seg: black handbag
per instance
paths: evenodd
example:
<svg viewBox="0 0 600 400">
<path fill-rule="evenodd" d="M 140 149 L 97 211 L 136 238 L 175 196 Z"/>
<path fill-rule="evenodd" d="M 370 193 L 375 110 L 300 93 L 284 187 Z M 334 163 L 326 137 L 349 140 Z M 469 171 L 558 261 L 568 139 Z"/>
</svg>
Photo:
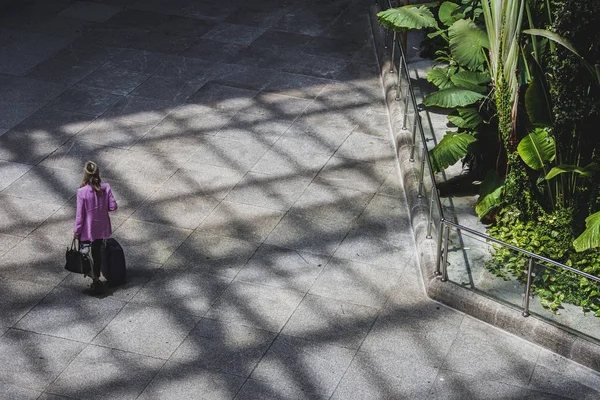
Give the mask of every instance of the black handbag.
<svg viewBox="0 0 600 400">
<path fill-rule="evenodd" d="M 76 249 L 75 245 L 76 239 L 73 239 L 71 246 L 71 248 L 67 248 L 66 255 L 66 259 L 65 270 L 72 272 L 87 275 L 89 275 L 91 271 L 91 261 L 88 255 L 84 254 L 79 250 L 80 246 L 79 241 Z"/>
</svg>

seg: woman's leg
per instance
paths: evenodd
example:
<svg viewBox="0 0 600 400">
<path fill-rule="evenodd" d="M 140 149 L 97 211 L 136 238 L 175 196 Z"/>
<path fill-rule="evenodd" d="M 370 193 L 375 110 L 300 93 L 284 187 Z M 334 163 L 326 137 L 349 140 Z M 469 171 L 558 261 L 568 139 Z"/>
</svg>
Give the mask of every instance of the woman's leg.
<svg viewBox="0 0 600 400">
<path fill-rule="evenodd" d="M 91 245 L 91 249 L 93 261 L 93 278 L 95 282 L 99 280 L 100 276 L 102 259 L 101 256 L 101 251 L 103 239 L 98 239 L 93 241 Z"/>
</svg>

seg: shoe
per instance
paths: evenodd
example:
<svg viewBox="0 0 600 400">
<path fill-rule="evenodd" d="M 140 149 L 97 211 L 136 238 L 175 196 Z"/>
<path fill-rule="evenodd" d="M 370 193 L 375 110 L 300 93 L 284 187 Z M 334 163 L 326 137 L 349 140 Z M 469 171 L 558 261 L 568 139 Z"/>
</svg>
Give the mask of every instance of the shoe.
<svg viewBox="0 0 600 400">
<path fill-rule="evenodd" d="M 101 281 L 95 281 L 97 282 L 92 282 L 92 284 L 90 286 L 92 293 L 96 295 L 100 295 L 103 294 L 104 290 L 103 282 Z"/>
</svg>

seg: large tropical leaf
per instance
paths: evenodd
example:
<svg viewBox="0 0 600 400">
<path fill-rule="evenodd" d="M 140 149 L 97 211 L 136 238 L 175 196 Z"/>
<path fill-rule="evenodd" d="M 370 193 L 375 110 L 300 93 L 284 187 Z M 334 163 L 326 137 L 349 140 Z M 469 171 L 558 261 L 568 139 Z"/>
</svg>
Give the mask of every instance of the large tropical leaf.
<svg viewBox="0 0 600 400">
<path fill-rule="evenodd" d="M 446 89 L 454 86 L 450 79 L 451 74 L 450 67 L 446 67 L 444 68 L 433 68 L 427 72 L 427 80 L 432 83 L 440 89 Z"/>
<path fill-rule="evenodd" d="M 461 7 L 457 4 L 452 2 L 447 1 L 442 3 L 439 9 L 438 16 L 441 22 L 446 26 L 450 26 L 459 19 L 464 18 L 464 14 L 456 11 Z"/>
<path fill-rule="evenodd" d="M 396 8 L 392 8 L 382 11 L 377 14 L 379 22 L 384 28 L 397 31 L 404 29 L 438 28 L 437 22 L 433 14 L 428 7 L 437 5 L 437 2 L 419 5 L 407 6 Z"/>
<path fill-rule="evenodd" d="M 556 147 L 554 139 L 550 136 L 546 130 L 538 128 L 523 138 L 517 146 L 517 150 L 525 164 L 534 170 L 538 170 L 544 167 L 545 164 L 553 160 L 556 154 Z"/>
<path fill-rule="evenodd" d="M 467 154 L 468 148 L 470 144 L 476 141 L 475 137 L 466 133 L 447 132 L 440 142 L 435 147 L 429 151 L 429 154 L 432 166 L 435 172 L 441 171 L 449 166 L 454 164 Z"/>
<path fill-rule="evenodd" d="M 471 129 L 476 128 L 483 120 L 478 110 L 472 106 L 468 108 L 457 108 L 456 114 L 452 114 L 447 117 L 449 121 L 455 125 L 460 128 Z"/>
<path fill-rule="evenodd" d="M 600 212 L 596 212 L 586 218 L 586 230 L 578 237 L 572 242 L 574 246 L 576 251 L 579 252 L 583 251 L 600 246 Z"/>
<path fill-rule="evenodd" d="M 487 85 L 490 81 L 490 77 L 489 73 L 485 72 L 466 71 L 462 71 L 455 74 L 450 77 L 451 80 L 454 85 L 478 92 L 480 93 L 484 93 L 488 91 Z M 486 84 L 485 87 L 481 85 Z"/>
<path fill-rule="evenodd" d="M 450 88 L 431 93 L 425 97 L 423 104 L 426 106 L 437 106 L 445 108 L 450 108 L 463 107 L 474 103 L 486 97 L 483 94 L 470 90 L 462 88 L 453 87 Z"/>
<path fill-rule="evenodd" d="M 476 25 L 473 21 L 462 19 L 457 21 L 448 29 L 449 41 L 449 46 L 452 54 L 458 63 L 463 66 L 470 69 L 475 69 L 484 64 L 485 60 L 484 48 L 490 47 L 486 33 Z"/>
<path fill-rule="evenodd" d="M 480 194 L 475 210 L 478 216 L 482 218 L 501 205 L 504 186 L 502 178 L 499 176 L 495 170 L 490 170 L 486 175 L 481 185 Z"/>
<path fill-rule="evenodd" d="M 572 44 L 565 38 L 556 33 L 547 30 L 539 29 L 529 29 L 522 32 L 525 33 L 536 36 L 541 36 L 549 39 L 556 43 L 561 45 L 569 50 L 577 56 L 581 57 Z"/>
<path fill-rule="evenodd" d="M 545 87 L 539 74 L 535 74 L 533 78 L 529 83 L 525 95 L 525 106 L 529 119 L 534 126 L 539 126 L 544 127 L 551 126 L 552 122 L 552 112 L 548 98 L 549 95 Z"/>
<path fill-rule="evenodd" d="M 565 164 L 561 164 L 551 169 L 546 176 L 546 180 L 549 180 L 560 174 L 565 173 L 574 173 L 586 178 L 592 176 L 599 170 L 599 166 L 595 163 L 591 163 L 585 167 L 581 167 L 574 165 Z"/>
</svg>

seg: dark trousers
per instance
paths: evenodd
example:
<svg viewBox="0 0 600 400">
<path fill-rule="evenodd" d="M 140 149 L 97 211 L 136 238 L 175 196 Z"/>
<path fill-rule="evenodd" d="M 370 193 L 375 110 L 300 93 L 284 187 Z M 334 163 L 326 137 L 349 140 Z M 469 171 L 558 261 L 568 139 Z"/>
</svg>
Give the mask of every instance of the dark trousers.
<svg viewBox="0 0 600 400">
<path fill-rule="evenodd" d="M 102 259 L 101 258 L 101 250 L 103 239 L 97 239 L 92 242 L 88 241 L 81 241 L 81 244 L 91 244 L 91 254 L 93 261 L 93 277 L 96 278 L 100 277 Z"/>
</svg>

